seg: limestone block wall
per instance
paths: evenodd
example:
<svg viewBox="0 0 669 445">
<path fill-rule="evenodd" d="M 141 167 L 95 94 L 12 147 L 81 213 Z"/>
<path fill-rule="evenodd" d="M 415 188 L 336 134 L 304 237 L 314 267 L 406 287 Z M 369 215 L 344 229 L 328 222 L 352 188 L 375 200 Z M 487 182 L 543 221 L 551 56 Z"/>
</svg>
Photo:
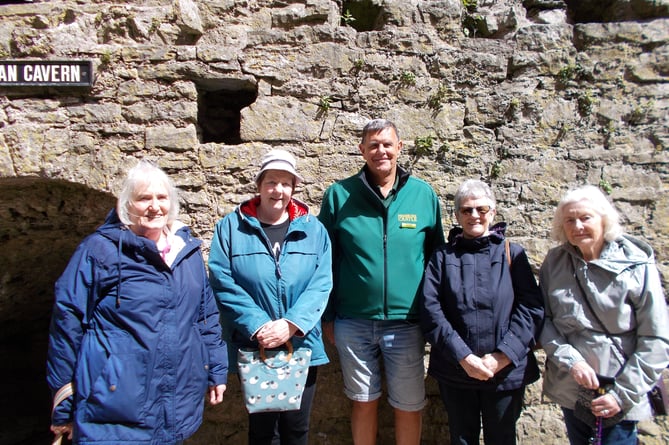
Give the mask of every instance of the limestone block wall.
<svg viewBox="0 0 669 445">
<path fill-rule="evenodd" d="M 106 215 L 125 170 L 140 158 L 151 158 L 168 171 L 181 189 L 183 219 L 208 246 L 216 220 L 254 193 L 253 178 L 258 160 L 269 148 L 285 148 L 296 154 L 305 181 L 297 193 L 317 213 L 323 190 L 334 181 L 356 172 L 362 165 L 357 147 L 362 126 L 371 118 L 384 117 L 396 122 L 405 143 L 401 163 L 432 184 L 442 201 L 445 228 L 453 225 L 452 198 L 457 185 L 467 177 L 488 180 L 497 192 L 500 219 L 509 222 L 508 235 L 526 247 L 533 266 L 538 267 L 551 243 L 548 236 L 553 207 L 567 188 L 584 183 L 600 185 L 616 203 L 628 231 L 646 238 L 656 249 L 660 270 L 669 278 L 669 5 L 666 1 L 456 0 L 431 1 L 411 0 L 240 0 L 142 0 L 128 2 L 63 0 L 0 3 L 0 60 L 91 60 L 95 77 L 92 88 L 16 87 L 0 84 L 0 238 L 9 248 L 0 265 L 0 335 L 45 331 L 54 281 L 77 242 Z M 341 393 L 335 352 L 333 364 L 323 369 L 314 416 L 313 443 L 348 443 L 347 403 Z M 244 443 L 244 417 L 233 380 L 226 406 L 208 410 L 204 426 L 191 443 Z M 540 398 L 535 384 L 518 432 L 524 443 L 565 443 L 557 408 Z M 448 424 L 433 382 L 428 379 L 431 401 L 425 420 L 425 443 L 445 443 Z M 384 406 L 379 443 L 392 443 L 392 416 Z M 665 424 L 651 436 L 644 436 L 644 444 L 665 443 L 669 438 Z M 36 258 L 43 259 L 39 281 L 30 278 Z"/>
</svg>

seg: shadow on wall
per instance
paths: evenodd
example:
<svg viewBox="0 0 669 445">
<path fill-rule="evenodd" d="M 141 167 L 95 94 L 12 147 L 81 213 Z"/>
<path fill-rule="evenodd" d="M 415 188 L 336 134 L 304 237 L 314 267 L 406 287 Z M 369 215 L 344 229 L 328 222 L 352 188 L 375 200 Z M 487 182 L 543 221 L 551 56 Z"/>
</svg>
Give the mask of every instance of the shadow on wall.
<svg viewBox="0 0 669 445">
<path fill-rule="evenodd" d="M 3 247 L 0 260 L 0 372 L 0 445 L 49 444 L 52 436 L 49 430 L 50 395 L 45 380 L 45 362 L 49 321 L 53 299 L 53 286 L 79 242 L 103 222 L 107 213 L 114 205 L 115 199 L 112 195 L 89 189 L 81 184 L 32 177 L 28 178 L 0 178 L 0 241 Z"/>
</svg>

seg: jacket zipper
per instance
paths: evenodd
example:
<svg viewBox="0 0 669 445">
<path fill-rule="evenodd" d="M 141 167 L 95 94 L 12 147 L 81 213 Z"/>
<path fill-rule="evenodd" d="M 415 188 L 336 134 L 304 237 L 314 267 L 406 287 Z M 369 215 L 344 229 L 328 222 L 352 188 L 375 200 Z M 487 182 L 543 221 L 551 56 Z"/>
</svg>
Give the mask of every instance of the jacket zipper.
<svg viewBox="0 0 669 445">
<path fill-rule="evenodd" d="M 387 227 L 388 213 L 388 209 L 384 206 L 383 229 L 383 246 L 384 270 L 383 297 L 384 319 L 388 319 L 388 300 L 387 296 L 388 280 L 388 261 L 387 254 L 388 256 L 387 248 L 388 234 Z"/>
</svg>

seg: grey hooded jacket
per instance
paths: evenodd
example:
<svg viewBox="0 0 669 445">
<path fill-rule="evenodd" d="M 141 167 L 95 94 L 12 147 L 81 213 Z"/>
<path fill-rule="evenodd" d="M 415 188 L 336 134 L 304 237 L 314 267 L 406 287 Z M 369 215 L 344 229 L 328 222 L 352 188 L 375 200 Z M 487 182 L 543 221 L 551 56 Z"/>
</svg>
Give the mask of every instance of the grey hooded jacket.
<svg viewBox="0 0 669 445">
<path fill-rule="evenodd" d="M 660 279 L 651 246 L 626 234 L 614 241 L 606 243 L 599 258 L 587 263 L 575 247 L 566 243 L 549 251 L 540 269 L 540 285 L 545 301 L 545 324 L 539 339 L 547 355 L 543 388 L 544 394 L 564 408 L 573 409 L 577 398 L 578 385 L 568 372 L 575 363 L 584 360 L 600 375 L 617 377 L 612 393 L 621 407 L 627 420 L 642 420 L 651 416 L 647 395 L 662 371 L 669 363 L 669 317 Z M 581 288 L 587 293 L 587 297 L 597 317 L 593 316 Z M 607 325 L 604 330 L 598 320 Z M 625 353 L 624 357 L 619 351 L 620 347 Z"/>
</svg>

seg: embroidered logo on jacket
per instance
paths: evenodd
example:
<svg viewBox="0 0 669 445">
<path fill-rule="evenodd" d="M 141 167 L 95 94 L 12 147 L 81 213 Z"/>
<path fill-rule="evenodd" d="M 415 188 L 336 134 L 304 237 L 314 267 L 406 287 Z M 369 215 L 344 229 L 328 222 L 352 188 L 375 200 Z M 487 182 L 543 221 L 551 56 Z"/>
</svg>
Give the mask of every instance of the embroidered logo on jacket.
<svg viewBox="0 0 669 445">
<path fill-rule="evenodd" d="M 398 220 L 400 224 L 400 228 L 408 228 L 412 229 L 416 228 L 416 224 L 418 219 L 416 214 L 398 214 Z"/>
</svg>

